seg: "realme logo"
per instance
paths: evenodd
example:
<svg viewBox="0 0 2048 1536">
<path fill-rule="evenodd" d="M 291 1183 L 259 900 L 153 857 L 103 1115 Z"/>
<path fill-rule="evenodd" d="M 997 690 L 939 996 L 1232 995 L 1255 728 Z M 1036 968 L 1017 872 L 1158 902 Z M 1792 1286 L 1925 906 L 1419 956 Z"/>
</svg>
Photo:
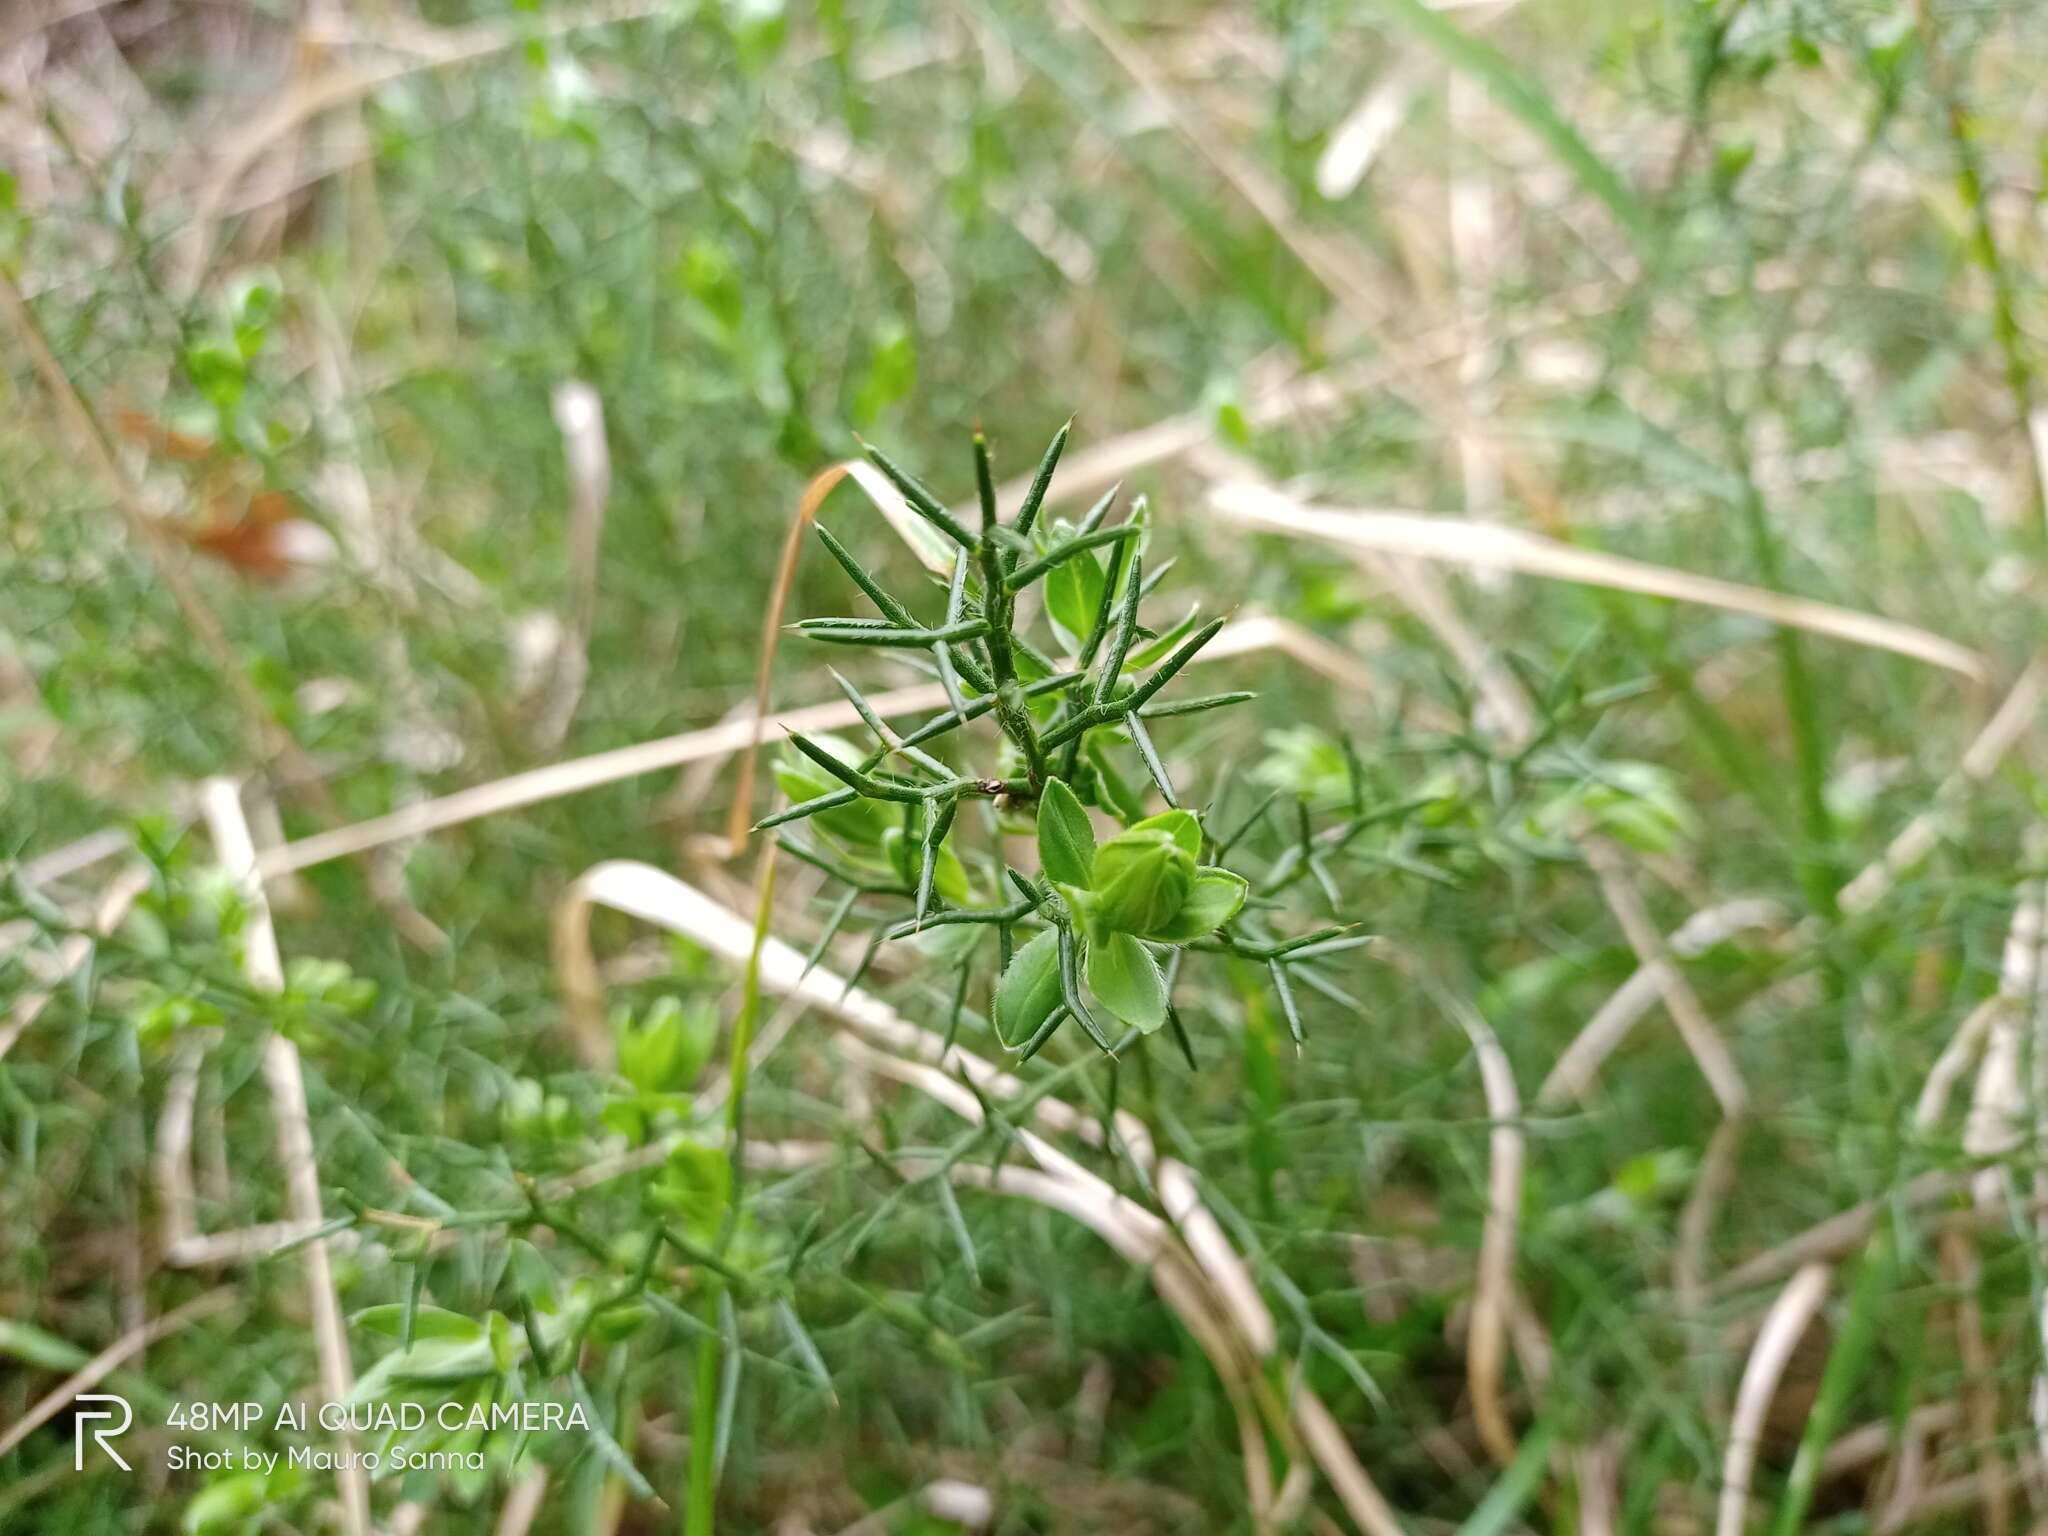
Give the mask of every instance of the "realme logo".
<svg viewBox="0 0 2048 1536">
<path fill-rule="evenodd" d="M 74 1425 L 74 1470 L 83 1471 L 88 1422 L 96 1425 L 91 1431 L 91 1440 L 124 1471 L 132 1471 L 131 1467 L 109 1442 L 132 1426 L 132 1407 L 125 1398 L 111 1394 L 80 1394 L 75 1400 Z M 118 1418 L 119 1422 L 107 1428 L 96 1427 L 99 1422 Z M 85 1409 L 84 1404 L 106 1404 L 112 1407 Z"/>
</svg>

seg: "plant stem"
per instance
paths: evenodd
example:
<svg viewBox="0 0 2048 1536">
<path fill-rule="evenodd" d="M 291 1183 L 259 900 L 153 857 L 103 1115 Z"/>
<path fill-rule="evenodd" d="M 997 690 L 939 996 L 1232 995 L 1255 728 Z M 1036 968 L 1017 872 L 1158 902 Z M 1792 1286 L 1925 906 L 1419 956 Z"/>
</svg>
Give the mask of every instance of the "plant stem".
<svg viewBox="0 0 2048 1536">
<path fill-rule="evenodd" d="M 983 573 L 983 613 L 987 631 L 985 636 L 995 685 L 995 712 L 1001 728 L 1017 745 L 1025 757 L 1032 793 L 1036 793 L 1046 778 L 1045 754 L 1022 698 L 1011 641 L 1011 629 L 1014 616 L 1014 595 L 1007 589 L 1003 557 L 993 536 L 996 526 L 992 472 L 985 439 L 978 431 L 974 439 L 977 475 L 984 515 L 984 529 L 974 546 Z"/>
<path fill-rule="evenodd" d="M 2027 450 L 2029 532 L 2037 543 L 2048 546 L 2048 483 L 2032 429 L 2032 371 L 2024 336 L 2016 316 L 2012 276 L 2002 257 L 1986 201 L 1982 169 L 1967 110 L 1951 88 L 1943 66 L 1939 29 L 1927 0 L 1920 0 L 1915 9 L 1931 87 L 1941 105 L 1956 163 L 1955 178 L 1958 194 L 1971 218 L 1970 247 L 1972 257 L 1988 276 L 1992 292 L 1993 327 L 2021 438 Z"/>
<path fill-rule="evenodd" d="M 683 1529 L 686 1536 L 713 1536 L 715 1525 L 716 1459 L 716 1422 L 722 1339 L 715 1330 L 698 1337 L 695 1349 L 695 1365 L 689 1466 Z"/>
<path fill-rule="evenodd" d="M 773 839 L 763 843 L 756 872 L 757 896 L 752 945 L 744 977 L 741 1004 L 729 1042 L 729 1085 L 725 1117 L 729 1179 L 726 1211 L 716 1247 L 721 1259 L 737 1228 L 743 1190 L 744 1166 L 744 1126 L 751 1048 L 761 1003 L 760 965 L 770 926 L 778 844 Z M 712 1287 L 703 1304 L 707 1329 L 696 1343 L 689 1465 L 683 1529 L 685 1536 L 713 1536 L 718 1468 L 716 1459 L 723 1338 L 717 1324 L 717 1287 Z"/>
</svg>

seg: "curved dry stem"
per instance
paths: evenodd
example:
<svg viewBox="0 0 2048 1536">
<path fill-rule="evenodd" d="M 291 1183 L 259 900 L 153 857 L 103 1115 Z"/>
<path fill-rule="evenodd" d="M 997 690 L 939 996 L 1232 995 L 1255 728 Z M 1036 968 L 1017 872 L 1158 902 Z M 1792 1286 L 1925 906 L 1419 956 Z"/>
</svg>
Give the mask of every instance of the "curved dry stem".
<svg viewBox="0 0 2048 1536">
<path fill-rule="evenodd" d="M 1978 1059 L 1997 1019 L 2011 1006 L 2009 998 L 1996 994 L 1981 1001 L 1965 1018 L 1930 1069 L 1915 1107 L 1914 1129 L 1923 1136 L 1931 1133 L 1944 1118 L 1955 1086 Z"/>
<path fill-rule="evenodd" d="M 1826 1298 L 1832 1269 L 1816 1262 L 1800 1269 L 1777 1298 L 1765 1319 L 1742 1375 L 1724 1460 L 1715 1536 L 1741 1536 L 1745 1526 L 1750 1485 L 1766 1414 L 1794 1349 Z"/>
<path fill-rule="evenodd" d="M 235 781 L 216 777 L 202 786 L 201 806 L 222 866 L 236 882 L 247 911 L 243 933 L 243 968 L 251 985 L 260 992 L 282 992 L 284 976 L 268 905 L 256 867 L 255 849 Z M 273 1101 L 278 1149 L 293 1224 L 315 1230 L 323 1224 L 322 1196 L 299 1054 L 294 1042 L 270 1029 L 264 1039 L 263 1070 Z M 347 1401 L 353 1384 L 353 1372 L 327 1242 L 315 1235 L 302 1248 L 323 1395 L 331 1403 Z M 352 1438 L 344 1432 L 337 1438 L 342 1455 L 337 1473 L 346 1527 L 352 1536 L 369 1536 L 370 1510 L 367 1477 L 354 1455 Z"/>
<path fill-rule="evenodd" d="M 1746 1110 L 1749 1094 L 1737 1066 L 1697 995 L 1666 948 L 1662 934 L 1652 920 L 1618 850 L 1604 838 L 1583 835 L 1579 842 L 1608 906 L 1642 969 L 1653 977 L 1667 1010 L 1726 1116 L 1737 1117 Z"/>
<path fill-rule="evenodd" d="M 1672 1264 L 1674 1294 L 1682 1315 L 1696 1317 L 1706 1301 L 1706 1262 L 1714 1221 L 1735 1182 L 1737 1154 L 1745 1121 L 1732 1115 L 1722 1121 L 1711 1138 L 1691 1190 L 1681 1212 Z"/>
<path fill-rule="evenodd" d="M 758 753 L 767 716 L 774 661 L 779 645 L 782 618 L 802 551 L 805 532 L 810 527 L 822 502 L 849 473 L 850 465 L 842 462 L 819 473 L 806 485 L 786 533 L 769 601 L 763 615 L 751 733 L 740 756 L 737 781 L 728 818 L 727 837 L 730 850 L 735 853 L 747 844 L 752 820 L 751 804 Z"/>
<path fill-rule="evenodd" d="M 1944 1224 L 1936 1242 L 1941 1274 L 1952 1295 L 1952 1322 L 1962 1377 L 1960 1390 L 1972 1442 L 1967 1451 L 1975 1460 L 1984 1488 L 1985 1536 L 2007 1536 L 2012 1516 L 2008 1471 L 2000 1448 L 1998 1388 L 1986 1336 L 1982 1300 L 1982 1268 L 1973 1234 L 1964 1222 L 1952 1219 Z"/>
<path fill-rule="evenodd" d="M 1458 1007 L 1458 1019 L 1479 1060 L 1479 1074 L 1487 1092 L 1487 1113 L 1494 1120 L 1487 1139 L 1487 1223 L 1479 1238 L 1479 1288 L 1473 1292 L 1473 1333 L 1466 1343 L 1464 1361 L 1481 1443 L 1502 1467 L 1516 1457 L 1516 1433 L 1507 1420 L 1500 1377 L 1507 1354 L 1507 1325 L 1513 1304 L 1513 1270 L 1516 1266 L 1516 1216 L 1522 1207 L 1522 1097 L 1516 1090 L 1516 1076 L 1498 1039 L 1478 1011 Z"/>
<path fill-rule="evenodd" d="M 1514 1303 L 1512 1280 L 1524 1158 L 1524 1137 L 1519 1125 L 1521 1105 L 1511 1066 L 1490 1026 L 1476 1010 L 1453 997 L 1450 1003 L 1477 1056 L 1490 1120 L 1488 1208 L 1482 1235 L 1467 1347 L 1467 1373 L 1478 1437 L 1490 1456 L 1503 1467 L 1512 1462 L 1519 1446 L 1504 1405 L 1503 1379 L 1507 1337 Z"/>
</svg>

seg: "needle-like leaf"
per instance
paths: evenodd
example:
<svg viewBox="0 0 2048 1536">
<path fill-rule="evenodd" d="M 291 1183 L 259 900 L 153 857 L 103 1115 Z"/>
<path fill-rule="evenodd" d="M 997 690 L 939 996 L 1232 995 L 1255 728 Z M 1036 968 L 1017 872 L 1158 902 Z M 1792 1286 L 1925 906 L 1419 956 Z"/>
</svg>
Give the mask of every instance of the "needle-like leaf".
<svg viewBox="0 0 2048 1536">
<path fill-rule="evenodd" d="M 846 573 L 876 605 L 889 621 L 900 627 L 915 628 L 917 622 L 907 609 L 875 579 L 829 530 L 824 524 L 814 524 L 814 531 L 829 553 Z"/>
<path fill-rule="evenodd" d="M 910 508 L 962 547 L 973 547 L 975 537 L 958 522 L 932 492 L 879 448 L 857 438 L 865 455 L 902 494 Z"/>
<path fill-rule="evenodd" d="M 840 806 L 851 804 L 860 797 L 857 789 L 849 787 L 796 804 L 763 818 L 754 824 L 753 831 L 763 831 L 794 822 Z"/>
<path fill-rule="evenodd" d="M 987 632 L 986 623 L 980 619 L 964 621 L 941 628 L 908 628 L 858 619 L 829 618 L 801 621 L 795 628 L 808 638 L 830 643 L 860 646 L 922 649 L 936 644 L 955 643 L 979 638 Z"/>
<path fill-rule="evenodd" d="M 1096 680 L 1092 701 L 1098 706 L 1105 705 L 1113 693 L 1118 676 L 1137 634 L 1142 572 L 1142 559 L 1134 553 L 1130 576 L 1125 585 L 1125 594 L 1121 611 Z"/>
<path fill-rule="evenodd" d="M 807 975 L 816 965 L 824 952 L 845 922 L 861 892 L 856 888 L 849 888 L 834 906 L 818 936 L 806 955 L 801 975 Z"/>
<path fill-rule="evenodd" d="M 1267 967 L 1291 1034 L 1298 1048 L 1305 1044 L 1305 1032 L 1287 974 L 1286 968 L 1279 959 L 1268 959 Z"/>
<path fill-rule="evenodd" d="M 1053 475 L 1071 433 L 1073 421 L 1071 417 L 1057 431 L 1046 449 L 1020 507 L 1015 526 L 1019 534 L 1029 534 L 1041 510 Z"/>
<path fill-rule="evenodd" d="M 1004 584 L 1009 592 L 1022 591 L 1052 569 L 1090 549 L 1131 539 L 1141 530 L 1129 522 L 1114 527 L 1079 533 L 1055 546 L 1044 555 L 1011 571 L 1005 579 Z"/>
<path fill-rule="evenodd" d="M 1257 694 L 1249 691 L 1234 691 L 1148 705 L 1138 712 L 1146 721 L 1196 713 L 1246 702 L 1256 699 Z"/>
<path fill-rule="evenodd" d="M 1139 715 L 1135 711 L 1124 718 L 1142 760 L 1168 806 L 1177 808 L 1179 803 L 1166 769 Z"/>
</svg>

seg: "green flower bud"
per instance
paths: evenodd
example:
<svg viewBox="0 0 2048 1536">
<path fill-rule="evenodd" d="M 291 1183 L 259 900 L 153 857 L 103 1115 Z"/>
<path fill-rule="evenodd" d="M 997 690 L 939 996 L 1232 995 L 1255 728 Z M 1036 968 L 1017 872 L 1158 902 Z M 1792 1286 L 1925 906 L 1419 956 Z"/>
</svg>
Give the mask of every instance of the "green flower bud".
<svg viewBox="0 0 2048 1536">
<path fill-rule="evenodd" d="M 1144 933 L 1170 924 L 1186 901 L 1194 880 L 1195 856 L 1166 829 L 1142 823 L 1099 846 L 1094 865 L 1094 921 L 1098 932 Z"/>
</svg>

